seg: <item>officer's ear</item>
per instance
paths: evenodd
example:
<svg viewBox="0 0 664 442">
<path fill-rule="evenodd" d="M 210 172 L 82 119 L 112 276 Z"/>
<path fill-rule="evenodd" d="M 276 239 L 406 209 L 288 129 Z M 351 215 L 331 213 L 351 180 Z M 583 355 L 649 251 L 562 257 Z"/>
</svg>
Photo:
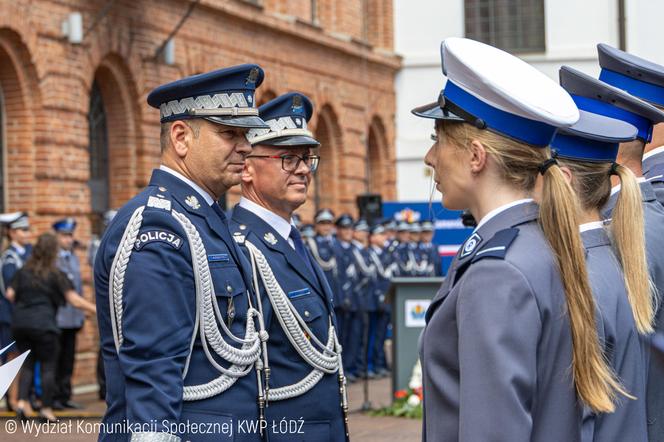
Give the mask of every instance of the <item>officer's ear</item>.
<svg viewBox="0 0 664 442">
<path fill-rule="evenodd" d="M 571 185 L 573 184 L 574 178 L 573 174 L 570 169 L 570 168 L 564 165 L 560 164 L 559 163 L 559 167 L 563 174 L 567 182 Z"/>
<path fill-rule="evenodd" d="M 484 170 L 486 166 L 487 162 L 487 154 L 486 149 L 482 142 L 474 138 L 469 145 L 468 151 L 470 155 L 470 172 L 474 175 L 478 174 Z"/>
<path fill-rule="evenodd" d="M 248 184 L 252 182 L 253 182 L 253 178 L 255 171 L 255 164 L 250 160 L 252 159 L 246 159 L 244 163 L 244 164 L 241 176 L 241 180 L 243 184 Z"/>
<path fill-rule="evenodd" d="M 188 124 L 178 119 L 171 124 L 169 133 L 171 145 L 179 158 L 185 158 L 191 145 L 191 140 L 195 137 L 192 129 Z"/>
</svg>

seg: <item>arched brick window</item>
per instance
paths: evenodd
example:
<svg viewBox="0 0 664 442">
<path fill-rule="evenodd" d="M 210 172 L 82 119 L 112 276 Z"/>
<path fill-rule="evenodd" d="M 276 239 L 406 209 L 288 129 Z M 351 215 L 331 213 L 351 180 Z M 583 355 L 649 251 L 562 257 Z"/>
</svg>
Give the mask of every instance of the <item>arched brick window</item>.
<svg viewBox="0 0 664 442">
<path fill-rule="evenodd" d="M 104 212 L 110 209 L 109 192 L 108 136 L 106 115 L 102 95 L 98 85 L 95 81 L 92 87 L 90 98 L 90 106 L 88 114 L 89 134 L 90 176 L 89 185 L 90 191 L 92 212 L 91 217 L 92 233 L 100 235 L 103 229 L 102 218 Z"/>
<path fill-rule="evenodd" d="M 315 177 L 313 187 L 310 192 L 310 199 L 314 206 L 314 211 L 323 208 L 329 208 L 336 209 L 338 198 L 337 192 L 339 172 L 338 163 L 339 151 L 341 147 L 341 133 L 336 115 L 332 108 L 328 105 L 324 105 L 319 112 L 314 134 L 316 139 L 321 143 L 319 151 L 321 158 L 320 165 Z"/>
</svg>

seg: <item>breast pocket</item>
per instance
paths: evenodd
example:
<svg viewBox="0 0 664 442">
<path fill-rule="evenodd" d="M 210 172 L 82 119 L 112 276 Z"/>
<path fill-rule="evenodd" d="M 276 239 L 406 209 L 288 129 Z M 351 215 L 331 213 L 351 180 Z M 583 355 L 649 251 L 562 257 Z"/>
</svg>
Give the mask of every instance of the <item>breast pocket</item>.
<svg viewBox="0 0 664 442">
<path fill-rule="evenodd" d="M 247 290 L 240 272 L 236 265 L 229 263 L 210 263 L 210 269 L 211 277 L 221 318 L 224 322 L 237 337 L 243 337 L 244 333 L 248 307 Z"/>
<path fill-rule="evenodd" d="M 297 294 L 293 297 L 293 292 L 289 293 L 289 298 L 295 309 L 303 320 L 310 332 L 323 344 L 327 344 L 328 335 L 329 321 L 327 311 L 320 296 L 310 292 L 307 288 L 305 294 Z M 294 351 L 289 355 L 291 360 L 302 360 L 298 353 Z M 319 351 L 321 349 L 316 345 L 314 345 Z M 312 337 L 308 336 L 309 340 Z"/>
</svg>

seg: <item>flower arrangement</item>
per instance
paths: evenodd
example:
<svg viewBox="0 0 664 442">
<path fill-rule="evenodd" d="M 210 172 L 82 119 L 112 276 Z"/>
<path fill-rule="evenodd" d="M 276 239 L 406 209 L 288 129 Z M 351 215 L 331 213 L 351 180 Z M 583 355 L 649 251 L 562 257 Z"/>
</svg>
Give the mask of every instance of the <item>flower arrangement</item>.
<svg viewBox="0 0 664 442">
<path fill-rule="evenodd" d="M 419 359 L 415 366 L 407 389 L 399 390 L 395 392 L 393 401 L 391 405 L 372 412 L 372 415 L 381 416 L 396 416 L 410 418 L 422 418 L 423 411 L 422 406 L 423 393 L 422 388 L 422 380 L 421 367 Z"/>
</svg>

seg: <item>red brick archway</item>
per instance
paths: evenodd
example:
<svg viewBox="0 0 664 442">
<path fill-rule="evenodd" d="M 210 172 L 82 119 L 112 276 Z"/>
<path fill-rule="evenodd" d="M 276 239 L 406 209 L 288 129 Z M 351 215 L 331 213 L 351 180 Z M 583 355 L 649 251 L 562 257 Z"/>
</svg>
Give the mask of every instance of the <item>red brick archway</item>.
<svg viewBox="0 0 664 442">
<path fill-rule="evenodd" d="M 34 192 L 35 168 L 34 148 L 36 136 L 35 125 L 36 112 L 41 109 L 35 70 L 28 50 L 18 34 L 8 29 L 0 29 L 0 86 L 2 97 L 2 188 L 2 206 L 0 210 L 22 210 L 34 215 L 37 208 Z"/>
<path fill-rule="evenodd" d="M 104 58 L 94 73 L 94 80 L 91 85 L 95 84 L 99 87 L 105 112 L 108 136 L 109 202 L 110 208 L 118 208 L 137 193 L 140 177 L 137 177 L 137 154 L 142 151 L 141 145 L 140 126 L 137 117 L 137 92 L 132 78 L 123 60 L 119 55 L 111 54 Z"/>
<path fill-rule="evenodd" d="M 377 193 L 382 194 L 387 186 L 387 178 L 388 172 L 387 167 L 389 163 L 388 161 L 387 144 L 385 136 L 385 128 L 379 116 L 374 116 L 368 129 L 367 158 L 368 163 L 367 174 L 368 191 L 371 193 Z"/>
<path fill-rule="evenodd" d="M 316 210 L 323 208 L 331 208 L 337 213 L 339 209 L 336 205 L 338 198 L 339 168 L 339 154 L 342 147 L 341 138 L 341 131 L 336 113 L 330 105 L 325 104 L 318 112 L 314 133 L 315 138 L 321 143 L 319 153 L 321 160 L 319 168 L 309 192 L 308 202 L 300 211 L 305 219 L 311 220 Z"/>
</svg>

